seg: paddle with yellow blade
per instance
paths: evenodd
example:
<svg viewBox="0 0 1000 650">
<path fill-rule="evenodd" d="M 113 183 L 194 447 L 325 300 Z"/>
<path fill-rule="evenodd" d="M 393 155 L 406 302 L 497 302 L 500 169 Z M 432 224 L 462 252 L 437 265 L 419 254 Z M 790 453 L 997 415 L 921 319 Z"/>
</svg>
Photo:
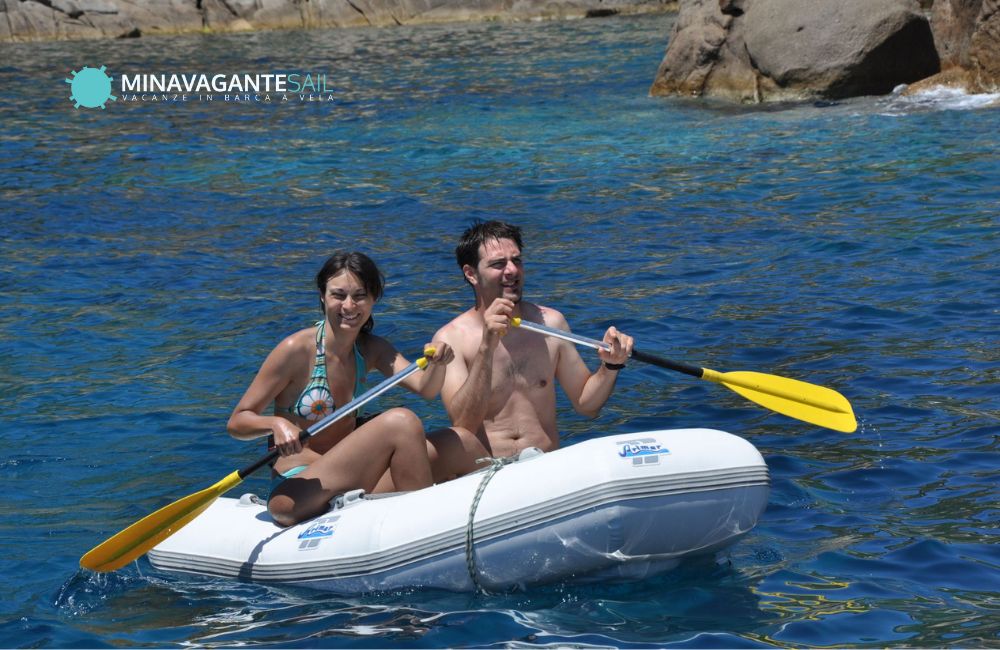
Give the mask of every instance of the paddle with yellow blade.
<svg viewBox="0 0 1000 650">
<path fill-rule="evenodd" d="M 687 365 L 650 354 L 633 350 L 630 358 L 723 385 L 751 401 L 778 413 L 816 425 L 847 433 L 855 431 L 857 424 L 851 405 L 845 397 L 831 389 L 793 379 L 758 372 L 742 371 L 721 373 L 714 370 Z M 608 344 L 534 322 L 513 318 L 512 325 L 528 330 L 598 349 L 610 349 Z"/>
<path fill-rule="evenodd" d="M 108 539 L 85 554 L 80 561 L 81 567 L 99 572 L 112 571 L 122 567 L 141 556 L 194 519 L 224 493 L 238 485 L 248 476 L 277 458 L 281 452 L 275 449 L 252 464 L 232 473 L 208 488 L 182 498 L 154 512 Z M 431 346 L 424 349 L 424 356 L 338 409 L 300 433 L 300 440 L 304 441 L 374 399 L 401 382 L 418 370 L 425 368 L 435 352 Z"/>
</svg>

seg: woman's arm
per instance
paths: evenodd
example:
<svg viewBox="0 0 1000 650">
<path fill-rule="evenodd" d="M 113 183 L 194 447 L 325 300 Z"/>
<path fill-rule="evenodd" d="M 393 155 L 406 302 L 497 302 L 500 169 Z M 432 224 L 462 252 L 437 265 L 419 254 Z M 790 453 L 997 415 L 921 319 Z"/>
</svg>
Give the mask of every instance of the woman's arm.
<svg viewBox="0 0 1000 650">
<path fill-rule="evenodd" d="M 450 346 L 443 341 L 437 340 L 424 345 L 425 355 L 428 348 L 434 347 L 434 354 L 428 358 L 429 364 L 422 372 L 412 374 L 401 382 L 403 386 L 429 400 L 435 398 L 440 392 L 446 376 L 446 366 L 454 357 L 454 353 Z M 403 370 L 411 363 L 390 343 L 380 337 L 371 336 L 369 348 L 373 357 L 374 365 L 386 378 Z"/>
<path fill-rule="evenodd" d="M 296 364 L 297 346 L 293 335 L 284 340 L 268 355 L 254 379 L 234 409 L 227 424 L 227 430 L 233 437 L 242 440 L 250 440 L 273 434 L 277 446 L 283 455 L 301 452 L 301 444 L 298 439 L 299 429 L 287 419 L 272 415 L 263 415 L 264 410 L 290 382 Z"/>
</svg>

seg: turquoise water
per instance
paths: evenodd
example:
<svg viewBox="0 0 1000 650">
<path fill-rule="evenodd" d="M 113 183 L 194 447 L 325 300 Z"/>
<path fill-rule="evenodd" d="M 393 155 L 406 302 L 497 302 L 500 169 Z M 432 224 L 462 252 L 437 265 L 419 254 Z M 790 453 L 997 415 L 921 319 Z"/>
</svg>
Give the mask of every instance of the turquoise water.
<svg viewBox="0 0 1000 650">
<path fill-rule="evenodd" d="M 0 387 L 9 411 L 0 425 L 4 484 L 0 571 L 8 592 L 0 605 L 0 647 L 239 645 L 353 647 L 656 646 L 997 646 L 1000 642 L 997 484 L 1000 207 L 1000 110 L 974 108 L 974 98 L 864 98 L 841 103 L 752 109 L 646 97 L 672 21 L 670 16 L 538 24 L 451 26 L 1 46 L 0 157 Z M 80 554 L 152 510 L 213 483 L 261 452 L 224 434 L 225 419 L 271 346 L 318 314 L 309 278 L 333 249 L 367 250 L 389 275 L 376 329 L 410 352 L 471 301 L 449 251 L 471 218 L 505 217 L 526 228 L 529 297 L 562 309 L 579 334 L 598 336 L 611 322 L 636 336 L 640 349 L 719 370 L 759 370 L 836 388 L 851 399 L 862 426 L 854 435 L 839 434 L 765 412 L 722 388 L 633 363 L 599 419 L 587 422 L 559 403 L 566 444 L 617 431 L 709 425 L 744 436 L 762 451 L 774 476 L 770 505 L 758 527 L 719 561 L 698 562 L 641 583 L 580 586 L 552 585 L 500 596 L 407 591 L 343 598 L 301 590 L 159 574 L 145 561 L 101 577 L 77 569 Z M 106 111 L 74 110 L 63 77 L 84 65 L 162 72 L 328 70 L 336 101 L 275 103 L 111 103 Z M 433 427 L 443 423 L 440 407 L 396 392 L 382 399 L 414 407 Z M 265 476 L 254 476 L 239 489 L 266 490 Z"/>
</svg>

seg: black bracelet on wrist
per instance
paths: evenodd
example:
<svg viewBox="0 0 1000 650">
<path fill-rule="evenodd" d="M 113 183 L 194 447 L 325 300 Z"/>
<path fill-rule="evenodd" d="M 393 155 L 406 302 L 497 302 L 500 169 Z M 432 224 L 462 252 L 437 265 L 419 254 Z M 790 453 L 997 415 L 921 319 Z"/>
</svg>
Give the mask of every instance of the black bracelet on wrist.
<svg viewBox="0 0 1000 650">
<path fill-rule="evenodd" d="M 603 362 L 604 367 L 610 370 L 619 371 L 625 368 L 625 364 L 614 364 L 606 362 Z"/>
</svg>

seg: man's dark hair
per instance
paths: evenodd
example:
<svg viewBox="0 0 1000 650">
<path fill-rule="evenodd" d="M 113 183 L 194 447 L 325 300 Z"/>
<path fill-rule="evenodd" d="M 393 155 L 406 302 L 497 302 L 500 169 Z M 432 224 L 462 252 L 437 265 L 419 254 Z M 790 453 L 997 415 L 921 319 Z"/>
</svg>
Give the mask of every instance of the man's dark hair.
<svg viewBox="0 0 1000 650">
<path fill-rule="evenodd" d="M 479 249 L 481 245 L 490 240 L 510 239 L 516 244 L 518 248 L 523 250 L 521 231 L 519 227 L 497 220 L 477 221 L 462 234 L 460 241 L 455 251 L 458 265 L 461 269 L 467 264 L 473 267 L 477 267 L 479 260 Z"/>
</svg>

